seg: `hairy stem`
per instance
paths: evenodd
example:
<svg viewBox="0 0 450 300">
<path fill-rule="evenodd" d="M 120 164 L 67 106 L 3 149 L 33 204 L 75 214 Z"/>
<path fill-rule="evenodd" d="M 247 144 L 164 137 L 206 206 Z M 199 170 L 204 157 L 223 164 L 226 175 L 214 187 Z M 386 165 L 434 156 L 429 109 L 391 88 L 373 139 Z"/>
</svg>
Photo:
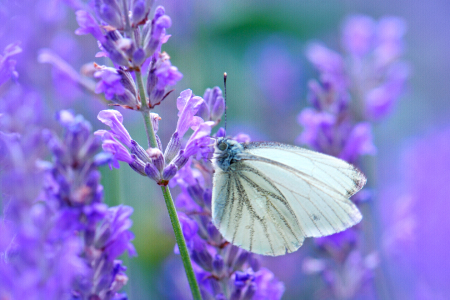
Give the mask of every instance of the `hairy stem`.
<svg viewBox="0 0 450 300">
<path fill-rule="evenodd" d="M 201 295 L 196 279 L 192 266 L 189 254 L 184 237 L 182 232 L 181 227 L 173 200 L 168 186 L 161 186 L 165 201 L 173 228 L 180 253 L 188 280 L 194 300 L 202 299 Z"/>
<path fill-rule="evenodd" d="M 141 102 L 141 106 L 140 110 L 142 113 L 144 120 L 147 137 L 149 147 L 156 148 L 158 147 L 155 134 L 153 128 L 152 123 L 150 117 L 149 108 L 147 102 L 142 76 L 140 70 L 136 70 L 135 73 Z"/>
</svg>

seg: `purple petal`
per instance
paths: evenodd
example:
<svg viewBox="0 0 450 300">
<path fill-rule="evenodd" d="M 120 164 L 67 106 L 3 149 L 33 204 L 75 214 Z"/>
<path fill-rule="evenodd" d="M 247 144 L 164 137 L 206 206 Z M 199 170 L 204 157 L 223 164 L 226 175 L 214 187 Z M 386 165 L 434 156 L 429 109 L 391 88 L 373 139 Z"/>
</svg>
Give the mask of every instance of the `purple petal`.
<svg viewBox="0 0 450 300">
<path fill-rule="evenodd" d="M 99 112 L 99 113 L 97 118 L 103 123 L 110 127 L 112 132 L 118 140 L 130 148 L 132 147 L 131 141 L 131 137 L 126 129 L 122 124 L 123 118 L 121 114 L 116 110 L 103 110 Z"/>
<path fill-rule="evenodd" d="M 176 131 L 179 135 L 180 140 L 189 128 L 193 126 L 197 126 L 199 123 L 199 117 L 195 117 L 195 115 L 199 109 L 203 101 L 202 97 L 195 96 L 197 97 L 189 97 L 193 94 L 191 90 L 186 90 L 181 93 L 177 100 L 177 106 L 180 111 L 179 114 L 179 118 Z"/>
<path fill-rule="evenodd" d="M 91 34 L 98 40 L 102 43 L 106 40 L 99 25 L 91 14 L 85 11 L 81 10 L 80 10 L 76 12 L 76 18 L 78 23 L 80 27 L 74 32 L 78 35 Z"/>
</svg>

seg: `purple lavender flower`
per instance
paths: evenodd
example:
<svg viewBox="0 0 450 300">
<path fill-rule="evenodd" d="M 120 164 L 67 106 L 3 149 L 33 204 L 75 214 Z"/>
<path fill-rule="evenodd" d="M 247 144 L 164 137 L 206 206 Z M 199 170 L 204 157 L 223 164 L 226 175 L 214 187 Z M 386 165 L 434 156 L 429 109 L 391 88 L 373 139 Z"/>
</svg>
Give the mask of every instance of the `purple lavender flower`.
<svg viewBox="0 0 450 300">
<path fill-rule="evenodd" d="M 95 155 L 100 145 L 100 141 L 91 134 L 91 126 L 80 115 L 76 116 L 68 111 L 61 111 L 58 115 L 58 119 L 65 130 L 64 141 L 59 140 L 57 136 L 48 131 L 44 132 L 45 139 L 53 155 L 53 165 L 47 169 L 45 180 L 45 200 L 54 210 L 57 217 L 58 228 L 64 229 L 66 235 L 71 236 L 76 229 L 83 242 L 82 256 L 87 269 L 85 274 L 76 280 L 73 287 L 73 293 L 79 297 L 98 297 L 98 299 L 112 299 L 127 281 L 124 269 L 116 259 L 120 255 L 127 250 L 130 256 L 136 254 L 131 242 L 133 235 L 129 230 L 132 224 L 129 218 L 132 212 L 132 208 L 125 206 L 108 208 L 103 202 L 103 188 L 100 184 L 100 175 L 97 169 L 98 165 L 106 161 L 102 158 L 98 159 Z M 119 126 L 112 125 L 115 129 Z"/>
<path fill-rule="evenodd" d="M 193 96 L 191 90 L 186 90 L 180 93 L 177 103 L 179 110 L 179 118 L 176 130 L 168 144 L 164 156 L 162 153 L 162 149 L 150 148 L 146 150 L 131 138 L 128 132 L 122 124 L 123 118 L 119 112 L 114 110 L 104 110 L 99 113 L 98 119 L 107 125 L 111 127 L 111 131 L 100 130 L 95 133 L 102 137 L 103 145 L 103 149 L 113 154 L 115 160 L 120 160 L 128 163 L 135 171 L 144 176 L 147 176 L 162 185 L 167 185 L 168 181 L 175 176 L 176 172 L 187 162 L 190 156 L 199 154 L 206 157 L 210 151 L 211 141 L 210 136 L 211 128 L 215 123 L 211 121 L 205 122 L 199 117 L 195 116 L 204 100 L 200 97 Z M 193 128 L 194 132 L 187 141 L 186 145 L 182 150 L 181 143 L 182 139 L 186 132 L 189 128 Z M 158 127 L 159 115 L 151 113 L 151 119 L 153 119 L 155 134 L 159 142 L 159 138 L 156 134 Z M 114 161 L 111 166 L 118 167 L 118 163 Z M 131 154 L 125 149 L 124 145 L 130 149 Z"/>
<path fill-rule="evenodd" d="M 38 97 L 14 86 L 2 99 L 0 111 L 2 115 L 2 120 L 0 132 L 0 158 L 2 165 L 2 172 L 0 179 L 2 189 L 0 237 L 0 297 L 7 299 L 60 299 L 65 298 L 69 295 L 73 281 L 78 277 L 84 275 L 87 269 L 80 255 L 82 248 L 79 238 L 72 231 L 65 231 L 66 227 L 59 227 L 62 223 L 58 213 L 53 210 L 53 206 L 40 196 L 43 184 L 43 171 L 38 167 L 37 160 L 43 156 L 40 120 L 34 114 L 39 114 L 39 108 L 42 104 Z"/>
<path fill-rule="evenodd" d="M 18 78 L 18 74 L 15 70 L 16 61 L 10 58 L 13 56 L 21 52 L 22 52 L 22 50 L 19 46 L 18 42 L 15 43 L 11 44 L 6 47 L 3 52 L 3 55 L 0 55 L 0 86 L 5 83 L 5 82 L 11 78 L 16 79 Z"/>
<path fill-rule="evenodd" d="M 56 53 L 53 50 L 46 48 L 39 50 L 38 61 L 41 63 L 46 63 L 50 64 L 55 68 L 57 72 L 55 82 L 59 82 L 57 83 L 61 85 L 61 81 L 67 80 L 74 84 L 81 87 L 90 92 L 93 93 L 95 92 L 95 83 L 92 79 L 77 72 L 72 66 Z M 68 89 L 63 89 L 66 91 Z"/>
</svg>

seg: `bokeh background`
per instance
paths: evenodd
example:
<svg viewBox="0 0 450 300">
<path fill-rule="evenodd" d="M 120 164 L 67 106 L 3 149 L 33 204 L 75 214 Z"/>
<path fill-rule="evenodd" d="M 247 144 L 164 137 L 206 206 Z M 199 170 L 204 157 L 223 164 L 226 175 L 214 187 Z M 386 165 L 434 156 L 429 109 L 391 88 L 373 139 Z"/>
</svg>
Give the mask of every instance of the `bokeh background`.
<svg viewBox="0 0 450 300">
<path fill-rule="evenodd" d="M 448 256 L 450 229 L 450 154 L 450 83 L 450 33 L 450 3 L 444 0 L 424 1 L 415 0 L 375 1 L 351 0 L 287 0 L 280 2 L 265 0 L 182 0 L 159 0 L 155 4 L 164 5 L 173 22 L 169 32 L 172 36 L 164 48 L 184 76 L 168 99 L 156 111 L 162 118 L 159 132 L 163 145 L 167 143 L 175 127 L 177 118 L 175 100 L 180 91 L 190 88 L 200 96 L 207 87 L 222 86 L 222 73 L 228 72 L 228 133 L 234 135 L 243 132 L 255 139 L 294 144 L 302 129 L 297 122 L 298 113 L 307 106 L 307 80 L 317 77 L 317 73 L 306 59 L 305 50 L 310 41 L 321 41 L 330 48 L 339 51 L 341 23 L 346 17 L 353 14 L 365 14 L 376 19 L 385 16 L 403 17 L 407 25 L 405 58 L 411 66 L 411 76 L 407 87 L 390 116 L 374 125 L 374 142 L 377 148 L 376 156 L 365 158 L 370 186 L 374 191 L 372 224 L 375 235 L 373 249 L 379 249 L 382 260 L 380 270 L 374 276 L 381 276 L 392 299 L 448 299 L 450 295 L 450 260 Z M 75 1 L 48 0 L 0 1 L 0 45 L 2 49 L 11 42 L 21 39 L 24 52 L 16 57 L 20 83 L 32 87 L 36 97 L 44 97 L 47 105 L 41 113 L 50 125 L 56 110 L 70 108 L 90 120 L 94 129 L 104 128 L 95 118 L 104 105 L 95 96 L 74 88 L 73 83 L 46 64 L 36 61 L 41 48 L 51 48 L 78 71 L 88 62 L 106 63 L 94 57 L 98 49 L 92 36 L 75 36 L 76 22 L 72 6 Z M 118 170 L 102 169 L 106 201 L 110 204 L 127 203 L 135 208 L 133 229 L 138 258 L 124 258 L 130 280 L 126 288 L 130 299 L 179 299 L 186 282 L 179 257 L 173 254 L 174 239 L 162 196 L 156 185 L 125 167 Z M 303 275 L 302 261 L 313 249 L 309 240 L 298 252 L 281 257 L 265 258 L 264 262 L 286 286 L 285 299 L 311 299 L 322 284 L 319 277 Z M 124 112 L 125 123 L 134 139 L 145 144 L 145 134 L 138 114 Z"/>
</svg>

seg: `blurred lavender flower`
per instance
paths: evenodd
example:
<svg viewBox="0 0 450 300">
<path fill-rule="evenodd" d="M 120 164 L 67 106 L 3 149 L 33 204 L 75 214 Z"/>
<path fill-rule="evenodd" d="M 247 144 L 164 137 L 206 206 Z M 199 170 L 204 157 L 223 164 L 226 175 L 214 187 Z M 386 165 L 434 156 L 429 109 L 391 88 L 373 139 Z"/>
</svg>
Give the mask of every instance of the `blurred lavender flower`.
<svg viewBox="0 0 450 300">
<path fill-rule="evenodd" d="M 87 76 L 83 75 L 78 72 L 66 61 L 55 52 L 52 49 L 44 48 L 39 51 L 38 60 L 41 63 L 46 63 L 50 64 L 54 67 L 56 74 L 54 75 L 55 79 L 54 81 L 60 85 L 62 80 L 64 82 L 66 81 L 81 87 L 90 92 L 93 93 L 95 92 L 95 83 L 92 79 Z M 64 91 L 67 98 L 67 87 Z"/>
<path fill-rule="evenodd" d="M 16 61 L 10 58 L 13 56 L 21 52 L 22 52 L 22 50 L 19 46 L 18 42 L 15 43 L 11 44 L 6 47 L 3 52 L 3 55 L 0 55 L 0 86 L 5 83 L 5 82 L 11 78 L 16 79 L 18 78 L 18 74 L 15 69 Z"/>
<path fill-rule="evenodd" d="M 112 299 L 119 296 L 117 293 L 127 281 L 124 268 L 116 258 L 127 250 L 130 256 L 136 254 L 131 241 L 134 235 L 128 230 L 131 226 L 130 216 L 132 212 L 132 207 L 123 206 L 108 208 L 103 202 L 103 188 L 100 184 L 100 174 L 96 167 L 108 162 L 110 158 L 103 153 L 95 155 L 101 143 L 91 132 L 91 125 L 80 116 L 67 111 L 61 111 L 57 116 L 60 123 L 65 129 L 64 140 L 60 140 L 57 136 L 49 131 L 44 131 L 44 137 L 53 156 L 53 164 L 48 166 L 44 183 L 45 191 L 45 201 L 52 207 L 57 218 L 57 226 L 69 236 L 75 232 L 82 240 L 83 249 L 81 256 L 89 270 L 75 282 L 72 292 L 75 298 L 98 297 L 95 299 Z"/>
<path fill-rule="evenodd" d="M 381 208 L 385 220 L 383 242 L 386 252 L 390 256 L 389 261 L 390 271 L 399 279 L 394 281 L 398 299 L 445 299 L 450 292 L 450 288 L 448 284 L 448 271 L 450 263 L 445 257 L 448 243 L 444 237 L 450 234 L 450 222 L 447 216 L 449 212 L 448 199 L 450 173 L 448 167 L 449 163 L 450 139 L 450 127 L 437 130 L 413 141 L 400 155 L 402 174 L 406 175 L 388 189 L 384 195 Z"/>
<path fill-rule="evenodd" d="M 68 297 L 71 285 L 75 278 L 84 274 L 85 267 L 79 255 L 81 248 L 77 237 L 73 235 L 62 235 L 51 208 L 44 203 L 37 200 L 42 187 L 42 173 L 36 165 L 36 160 L 42 156 L 41 120 L 39 114 L 42 103 L 39 97 L 35 94 L 17 86 L 12 86 L 2 97 L 0 104 L 0 158 L 2 169 L 0 180 L 2 195 L 0 219 L 0 297 L 7 299 L 62 299 Z"/>
<path fill-rule="evenodd" d="M 80 116 L 74 116 L 71 112 L 61 111 L 58 115 L 59 122 L 66 130 L 63 142 L 49 130 L 40 131 L 37 118 L 22 118 L 22 127 L 14 126 L 14 122 L 2 122 L 1 147 L 0 153 L 3 169 L 1 180 L 3 196 L 2 203 L 3 213 L 0 228 L 0 297 L 8 299 L 78 299 L 82 298 L 111 299 L 126 299 L 126 296 L 117 293 L 127 280 L 120 262 L 114 260 L 127 249 L 133 255 L 134 249 L 130 242 L 133 236 L 129 230 L 131 223 L 129 219 L 132 209 L 128 207 L 108 208 L 102 201 L 103 188 L 99 183 L 100 175 L 96 168 L 110 159 L 103 154 L 94 156 L 101 143 L 92 135 L 90 125 Z M 1 103 L 14 101 L 14 111 L 2 110 L 3 121 L 12 120 L 16 111 L 32 110 L 34 106 L 25 106 L 18 110 L 22 103 L 12 98 L 5 98 Z M 41 146 L 44 141 L 53 155 L 53 163 L 38 160 L 42 155 Z M 23 132 L 10 132 L 15 129 Z M 5 104 L 1 108 L 9 108 Z"/>
<path fill-rule="evenodd" d="M 338 53 L 328 49 L 318 44 L 312 44 L 308 50 L 307 56 L 320 72 L 321 82 L 330 83 L 340 91 L 349 91 L 355 104 L 355 115 L 358 119 L 379 120 L 390 112 L 403 92 L 406 81 L 409 75 L 409 65 L 400 59 L 404 48 L 402 39 L 407 27 L 402 19 L 391 17 L 385 17 L 376 22 L 369 17 L 357 15 L 348 18 L 343 26 L 342 43 L 347 55 L 343 57 Z"/>
<path fill-rule="evenodd" d="M 314 43 L 308 50 L 307 56 L 320 73 L 320 82 L 313 80 L 309 83 L 309 98 L 312 108 L 306 108 L 299 114 L 298 121 L 305 128 L 298 139 L 299 143 L 305 144 L 318 151 L 335 156 L 357 165 L 362 155 L 375 155 L 376 149 L 374 145 L 370 121 L 378 120 L 389 113 L 402 92 L 408 75 L 408 65 L 400 60 L 403 48 L 402 39 L 405 29 L 403 21 L 397 18 L 383 18 L 378 23 L 366 16 L 352 16 L 347 19 L 343 27 L 342 39 L 343 47 L 347 52 L 345 56 Z M 308 273 L 320 273 L 327 284 L 327 293 L 334 298 L 351 299 L 362 294 L 365 287 L 371 285 L 372 271 L 378 264 L 378 254 L 374 252 L 364 257 L 360 252 L 360 230 L 358 225 L 346 231 L 330 236 L 316 239 L 316 245 L 325 252 L 324 258 L 317 260 L 311 259 L 304 262 L 304 271 Z M 367 194 L 360 193 L 352 199 L 358 203 L 364 200 Z"/>
<path fill-rule="evenodd" d="M 229 244 L 221 235 L 213 224 L 211 216 L 211 199 L 213 168 L 204 158 L 197 159 L 191 158 L 186 164 L 175 176 L 171 184 L 180 186 L 182 191 L 176 199 L 176 205 L 180 209 L 179 216 L 185 238 L 188 246 L 202 294 L 204 299 L 231 299 L 235 300 L 246 299 L 280 299 L 284 291 L 284 285 L 275 278 L 272 272 L 260 266 L 260 262 L 256 255 Z M 174 252 L 178 253 L 177 246 Z"/>
</svg>

